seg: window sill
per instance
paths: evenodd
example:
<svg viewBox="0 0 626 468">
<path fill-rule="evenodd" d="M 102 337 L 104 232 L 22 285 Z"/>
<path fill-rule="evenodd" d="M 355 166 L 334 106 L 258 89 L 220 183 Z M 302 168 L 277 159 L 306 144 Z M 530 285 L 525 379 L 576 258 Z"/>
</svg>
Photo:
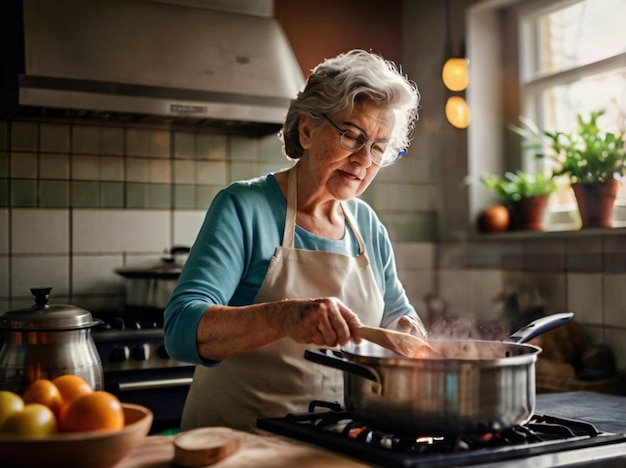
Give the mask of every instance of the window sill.
<svg viewBox="0 0 626 468">
<path fill-rule="evenodd" d="M 510 231 L 498 233 L 475 233 L 470 236 L 470 240 L 475 241 L 513 241 L 526 240 L 530 241 L 537 240 L 550 240 L 569 239 L 592 238 L 615 236 L 624 236 L 626 233 L 626 227 L 618 227 L 614 228 L 594 228 L 574 230 L 560 230 L 532 231 L 528 230 L 516 231 Z"/>
</svg>

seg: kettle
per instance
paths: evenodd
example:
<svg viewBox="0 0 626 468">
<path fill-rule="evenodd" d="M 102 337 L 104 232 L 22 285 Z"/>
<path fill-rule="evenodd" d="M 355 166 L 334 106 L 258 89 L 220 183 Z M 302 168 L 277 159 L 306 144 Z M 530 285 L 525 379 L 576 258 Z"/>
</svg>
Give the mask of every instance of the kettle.
<svg viewBox="0 0 626 468">
<path fill-rule="evenodd" d="M 22 394 L 32 382 L 38 379 L 51 379 L 64 374 L 73 374 L 83 378 L 95 390 L 102 390 L 104 385 L 103 369 L 101 361 L 91 334 L 91 328 L 104 322 L 93 318 L 91 313 L 83 309 L 68 305 L 49 305 L 48 300 L 52 288 L 32 288 L 31 292 L 35 299 L 35 304 L 30 308 L 10 311 L 0 314 L 0 390 L 7 390 Z"/>
</svg>

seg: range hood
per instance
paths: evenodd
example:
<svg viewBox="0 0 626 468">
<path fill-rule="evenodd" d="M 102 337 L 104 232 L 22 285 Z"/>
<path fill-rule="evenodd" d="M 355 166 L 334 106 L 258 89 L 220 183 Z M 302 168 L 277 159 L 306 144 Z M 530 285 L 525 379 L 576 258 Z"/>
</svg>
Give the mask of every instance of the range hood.
<svg viewBox="0 0 626 468">
<path fill-rule="evenodd" d="M 295 98 L 304 81 L 300 67 L 280 26 L 273 16 L 272 0 L 53 0 L 3 0 L 0 40 L 10 42 L 0 48 L 7 57 L 0 57 L 1 77 L 0 116 L 4 118 L 35 115 L 39 116 L 140 121 L 208 126 L 259 135 L 275 132 L 281 127 L 291 99 Z"/>
</svg>

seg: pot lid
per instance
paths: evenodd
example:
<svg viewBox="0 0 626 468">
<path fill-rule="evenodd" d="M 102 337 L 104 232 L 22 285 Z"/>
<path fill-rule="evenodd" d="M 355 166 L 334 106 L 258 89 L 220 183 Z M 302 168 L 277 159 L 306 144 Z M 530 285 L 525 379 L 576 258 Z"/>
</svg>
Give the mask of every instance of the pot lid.
<svg viewBox="0 0 626 468">
<path fill-rule="evenodd" d="M 45 288 L 31 288 L 30 290 L 35 299 L 35 303 L 32 307 L 24 309 L 8 311 L 0 315 L 0 330 L 15 330 L 52 331 L 69 330 L 89 328 L 102 323 L 102 321 L 93 319 L 92 315 L 89 311 L 70 305 L 52 305 L 48 304 L 49 295 L 52 289 L 50 286 Z"/>
<path fill-rule="evenodd" d="M 116 268 L 114 272 L 126 278 L 147 278 L 170 279 L 176 279 L 180 276 L 184 263 L 183 261 L 180 261 L 180 255 L 189 253 L 190 248 L 185 246 L 174 246 L 158 259 L 146 262 L 133 266 Z"/>
</svg>

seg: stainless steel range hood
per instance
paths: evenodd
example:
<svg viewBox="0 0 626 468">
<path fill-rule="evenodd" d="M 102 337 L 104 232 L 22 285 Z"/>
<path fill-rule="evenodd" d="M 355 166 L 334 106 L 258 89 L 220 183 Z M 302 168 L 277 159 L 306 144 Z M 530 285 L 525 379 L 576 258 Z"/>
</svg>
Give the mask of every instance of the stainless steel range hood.
<svg viewBox="0 0 626 468">
<path fill-rule="evenodd" d="M 302 72 L 280 26 L 273 16 L 273 0 L 185 0 L 5 0 L 2 15 L 9 47 L 1 47 L 9 57 L 1 57 L 2 79 L 1 115 L 6 118 L 18 115 L 32 115 L 149 121 L 211 126 L 257 134 L 268 134 L 279 129 L 291 99 L 295 97 L 303 84 Z M 224 6 L 229 6 L 247 11 L 224 11 Z"/>
</svg>

